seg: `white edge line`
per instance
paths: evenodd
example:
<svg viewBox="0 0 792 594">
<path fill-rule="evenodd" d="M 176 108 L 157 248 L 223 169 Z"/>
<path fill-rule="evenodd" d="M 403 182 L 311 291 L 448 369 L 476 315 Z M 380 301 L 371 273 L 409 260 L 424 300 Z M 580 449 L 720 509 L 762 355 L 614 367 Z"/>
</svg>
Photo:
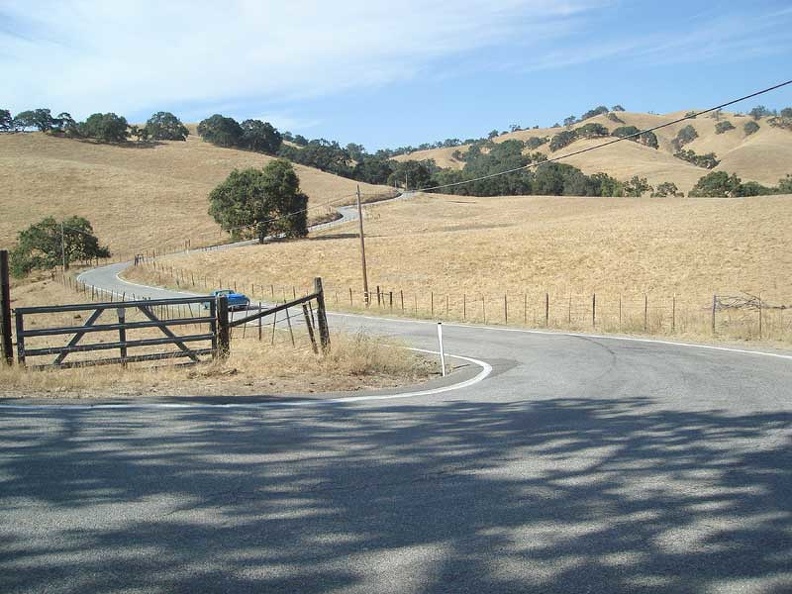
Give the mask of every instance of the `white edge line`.
<svg viewBox="0 0 792 594">
<path fill-rule="evenodd" d="M 592 334 L 534 329 L 515 328 L 456 323 L 442 321 L 445 327 L 481 330 L 549 336 L 561 336 L 654 344 L 669 346 L 719 351 L 792 360 L 792 355 L 731 347 L 702 344 L 679 342 L 650 338 L 613 335 Z M 383 321 L 406 324 L 411 323 L 437 325 L 436 321 L 373 316 L 361 314 L 332 312 L 328 311 L 328 316 L 358 318 L 381 322 Z"/>
<path fill-rule="evenodd" d="M 217 404 L 183 403 L 144 403 L 80 405 L 70 404 L 25 405 L 21 404 L 0 404 L 0 409 L 31 410 L 93 410 L 116 409 L 217 409 L 221 408 L 232 409 L 257 409 L 273 407 L 300 407 L 319 406 L 359 402 L 393 400 L 435 395 L 472 386 L 484 380 L 492 371 L 492 366 L 483 361 L 459 355 L 446 355 L 482 367 L 480 372 L 474 377 L 456 384 L 430 389 L 392 394 L 342 397 L 322 400 L 276 401 L 271 401 L 256 403 L 221 403 Z M 438 355 L 438 351 L 413 348 L 409 350 Z"/>
</svg>

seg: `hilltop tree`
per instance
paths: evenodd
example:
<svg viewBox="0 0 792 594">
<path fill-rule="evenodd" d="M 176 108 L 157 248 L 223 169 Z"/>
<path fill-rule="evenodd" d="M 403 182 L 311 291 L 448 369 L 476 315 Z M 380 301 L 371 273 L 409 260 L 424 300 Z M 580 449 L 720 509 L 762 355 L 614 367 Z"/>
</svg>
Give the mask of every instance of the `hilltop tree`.
<svg viewBox="0 0 792 594">
<path fill-rule="evenodd" d="M 605 114 L 609 112 L 608 107 L 601 105 L 597 107 L 586 112 L 580 117 L 580 121 L 581 121 L 600 115 Z"/>
<path fill-rule="evenodd" d="M 101 142 L 110 143 L 122 143 L 126 141 L 128 137 L 128 125 L 127 121 L 123 116 L 119 116 L 114 113 L 96 113 L 89 116 L 87 120 L 79 125 L 80 133 L 85 137 L 92 138 Z"/>
<path fill-rule="evenodd" d="M 260 120 L 249 119 L 242 122 L 241 127 L 242 131 L 241 146 L 253 151 L 273 155 L 277 154 L 282 145 L 283 137 L 269 122 L 263 122 Z"/>
<path fill-rule="evenodd" d="M 308 234 L 306 209 L 308 197 L 300 191 L 298 178 L 291 164 L 282 158 L 271 162 L 262 169 L 233 170 L 228 178 L 214 189 L 209 196 L 210 205 L 209 213 L 222 228 L 237 238 L 254 237 L 261 243 L 270 235 L 281 234 L 285 237 L 303 237 Z"/>
<path fill-rule="evenodd" d="M 65 263 L 66 268 L 74 261 L 88 261 L 93 259 L 110 257 L 110 250 L 105 246 L 100 246 L 89 221 L 83 217 L 73 216 L 58 223 L 53 217 L 48 217 L 18 233 L 18 242 L 11 254 L 11 266 L 14 276 L 21 277 L 36 269 L 49 269 Z"/>
<path fill-rule="evenodd" d="M 59 134 L 63 134 L 70 138 L 80 137 L 79 125 L 68 112 L 61 112 L 55 119 L 55 129 Z"/>
<path fill-rule="evenodd" d="M 0 131 L 4 132 L 8 132 L 14 130 L 14 120 L 12 116 L 10 111 L 5 109 L 0 109 Z"/>
<path fill-rule="evenodd" d="M 166 140 L 185 141 L 189 135 L 189 131 L 175 115 L 169 112 L 161 112 L 154 113 L 148 120 L 145 125 L 145 135 L 147 139 L 156 140 Z"/>
<path fill-rule="evenodd" d="M 223 116 L 219 114 L 215 114 L 210 117 L 200 122 L 197 129 L 198 133 L 204 141 L 223 147 L 234 147 L 239 145 L 244 132 L 241 126 L 232 118 Z"/>
<path fill-rule="evenodd" d="M 773 115 L 773 112 L 764 106 L 763 105 L 759 105 L 749 110 L 749 114 L 755 121 L 763 117 L 767 117 Z"/>
<path fill-rule="evenodd" d="M 15 117 L 16 127 L 24 129 L 31 128 L 35 128 L 39 131 L 43 132 L 47 132 L 51 131 L 54 125 L 54 121 L 51 115 L 50 109 L 40 108 L 41 109 L 29 110 L 21 112 Z"/>
</svg>

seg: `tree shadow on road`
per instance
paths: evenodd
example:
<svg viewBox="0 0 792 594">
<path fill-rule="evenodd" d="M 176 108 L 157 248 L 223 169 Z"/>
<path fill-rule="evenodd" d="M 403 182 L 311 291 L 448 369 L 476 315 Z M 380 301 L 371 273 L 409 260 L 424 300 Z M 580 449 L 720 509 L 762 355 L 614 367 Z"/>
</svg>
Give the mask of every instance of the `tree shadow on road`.
<svg viewBox="0 0 792 594">
<path fill-rule="evenodd" d="M 611 399 L 564 398 L 508 404 L 452 401 L 422 404 L 320 406 L 296 409 L 224 410 L 3 412 L 0 496 L 4 516 L 0 554 L 0 590 L 71 592 L 133 591 L 192 592 L 610 592 L 716 592 L 741 587 L 747 592 L 790 592 L 792 559 L 790 413 L 733 414 L 664 410 L 647 397 Z"/>
</svg>

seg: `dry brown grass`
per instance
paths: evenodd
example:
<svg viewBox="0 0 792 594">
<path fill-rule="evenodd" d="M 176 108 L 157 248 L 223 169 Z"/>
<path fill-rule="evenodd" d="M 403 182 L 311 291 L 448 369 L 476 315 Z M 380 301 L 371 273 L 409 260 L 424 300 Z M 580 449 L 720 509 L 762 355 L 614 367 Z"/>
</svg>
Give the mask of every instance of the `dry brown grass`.
<svg viewBox="0 0 792 594">
<path fill-rule="evenodd" d="M 40 133 L 0 135 L 0 207 L 4 214 L 0 223 L 0 247 L 9 248 L 15 240 L 17 232 L 47 216 L 63 217 L 73 215 L 85 216 L 91 222 L 101 241 L 108 244 L 114 253 L 124 256 L 155 250 L 159 252 L 181 248 L 188 239 L 193 247 L 225 241 L 226 236 L 208 214 L 208 194 L 235 168 L 262 167 L 273 158 L 255 153 L 215 147 L 194 136 L 183 142 L 165 142 L 149 148 L 110 146 L 48 136 Z M 300 166 L 295 166 L 303 190 L 310 196 L 309 204 L 315 205 L 336 199 L 352 202 L 357 182 Z M 363 193 L 381 191 L 378 187 L 361 184 Z M 326 215 L 324 208 L 311 211 L 313 218 Z"/>
<path fill-rule="evenodd" d="M 282 328 L 273 334 L 267 329 L 266 340 L 257 341 L 255 329 L 244 333 L 238 329 L 234 332 L 229 359 L 192 366 L 159 361 L 155 364 L 136 363 L 124 368 L 120 366 L 80 367 L 69 369 L 28 369 L 0 364 L 0 398 L 38 397 L 61 398 L 205 396 L 269 395 L 357 390 L 398 386 L 419 382 L 437 372 L 436 366 L 391 340 L 367 335 L 348 335 L 332 332 L 331 350 L 324 356 L 315 356 L 305 333 L 295 332 L 296 347 L 292 346 L 290 334 Z M 39 280 L 17 285 L 12 290 L 13 307 L 48 305 L 81 301 L 76 294 L 54 280 Z M 47 314 L 46 321 L 39 319 L 38 325 L 79 325 L 83 322 L 72 314 Z M 63 345 L 71 336 L 38 340 L 35 347 Z M 30 358 L 29 365 L 37 365 L 51 362 L 52 356 Z M 98 332 L 85 343 L 115 339 Z M 108 357 L 106 353 L 92 353 L 97 357 Z"/>
<path fill-rule="evenodd" d="M 466 320 L 484 321 L 479 303 L 483 295 L 490 303 L 489 321 L 502 321 L 502 307 L 494 304 L 511 295 L 514 320 L 542 325 L 545 291 L 553 297 L 555 317 L 566 317 L 566 301 L 571 294 L 582 304 L 596 293 L 615 321 L 618 299 L 641 314 L 637 320 L 609 324 L 609 330 L 642 330 L 644 294 L 650 299 L 650 307 L 670 310 L 675 295 L 679 308 L 678 331 L 689 326 L 690 336 L 700 336 L 708 330 L 708 307 L 713 295 L 760 294 L 768 303 L 792 305 L 792 196 L 774 196 L 745 199 L 653 199 L 540 197 L 478 198 L 423 195 L 416 199 L 370 207 L 366 219 L 366 243 L 370 290 L 379 285 L 384 292 L 395 291 L 400 310 L 400 290 L 408 294 L 405 310 L 412 315 L 414 294 L 420 297 L 420 310 L 428 314 L 430 293 L 434 293 L 437 316 L 447 307 L 459 313 L 464 295 L 469 307 Z M 268 299 L 269 288 L 296 285 L 298 292 L 309 287 L 314 276 L 323 277 L 332 305 L 345 306 L 351 287 L 358 305 L 361 286 L 359 242 L 354 224 L 302 241 L 247 247 L 224 252 L 170 257 L 163 263 L 234 283 L 244 290 L 254 285 Z M 683 323 L 683 309 L 698 312 L 689 323 Z M 523 300 L 531 299 L 528 311 Z"/>
</svg>

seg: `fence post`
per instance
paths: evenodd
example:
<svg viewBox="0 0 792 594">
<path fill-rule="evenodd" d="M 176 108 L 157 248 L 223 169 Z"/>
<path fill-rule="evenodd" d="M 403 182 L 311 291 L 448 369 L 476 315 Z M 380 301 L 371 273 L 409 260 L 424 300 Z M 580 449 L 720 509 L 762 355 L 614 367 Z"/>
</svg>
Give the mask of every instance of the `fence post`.
<svg viewBox="0 0 792 594">
<path fill-rule="evenodd" d="M 11 320 L 10 293 L 10 286 L 8 250 L 0 250 L 0 315 L 2 326 L 0 330 L 2 333 L 2 354 L 3 358 L 8 365 L 13 365 L 13 350 Z"/>
<path fill-rule="evenodd" d="M 322 281 L 321 277 L 316 277 L 314 280 L 314 291 L 317 295 L 317 322 L 320 338 L 320 342 L 323 352 L 326 351 L 330 344 L 330 337 L 327 319 Z"/>
<path fill-rule="evenodd" d="M 508 307 L 507 294 L 505 294 L 504 297 L 504 321 L 505 325 L 508 325 Z"/>
<path fill-rule="evenodd" d="M 596 294 L 594 293 L 592 297 L 592 327 L 596 327 Z"/>
<path fill-rule="evenodd" d="M 716 314 L 717 300 L 717 296 L 715 293 L 713 296 L 712 309 L 711 324 L 712 335 L 715 336 L 716 332 Z"/>
<path fill-rule="evenodd" d="M 676 307 L 676 298 L 675 293 L 672 297 L 672 333 L 675 333 L 675 329 Z"/>
<path fill-rule="evenodd" d="M 549 294 L 547 291 L 545 294 L 545 328 L 549 327 Z"/>
<path fill-rule="evenodd" d="M 644 332 L 648 332 L 648 296 L 646 293 L 644 296 Z"/>
<path fill-rule="evenodd" d="M 218 347 L 218 354 L 219 358 L 223 359 L 228 357 L 230 350 L 230 330 L 229 323 L 228 300 L 225 295 L 221 295 L 217 300 Z"/>
<path fill-rule="evenodd" d="M 312 347 L 313 352 L 316 354 L 319 352 L 314 333 L 314 331 L 307 304 L 303 302 L 302 306 L 306 327 L 308 332 Z"/>
<path fill-rule="evenodd" d="M 126 322 L 125 317 L 126 309 L 124 306 L 117 308 L 117 313 L 119 324 L 120 357 L 122 366 L 126 367 L 127 363 L 126 358 L 127 360 L 128 350 L 126 340 Z"/>
<path fill-rule="evenodd" d="M 758 310 L 759 324 L 759 335 L 758 337 L 760 341 L 762 339 L 763 327 L 762 312 L 763 306 L 761 298 L 761 295 L 759 295 L 759 306 Z"/>
</svg>

